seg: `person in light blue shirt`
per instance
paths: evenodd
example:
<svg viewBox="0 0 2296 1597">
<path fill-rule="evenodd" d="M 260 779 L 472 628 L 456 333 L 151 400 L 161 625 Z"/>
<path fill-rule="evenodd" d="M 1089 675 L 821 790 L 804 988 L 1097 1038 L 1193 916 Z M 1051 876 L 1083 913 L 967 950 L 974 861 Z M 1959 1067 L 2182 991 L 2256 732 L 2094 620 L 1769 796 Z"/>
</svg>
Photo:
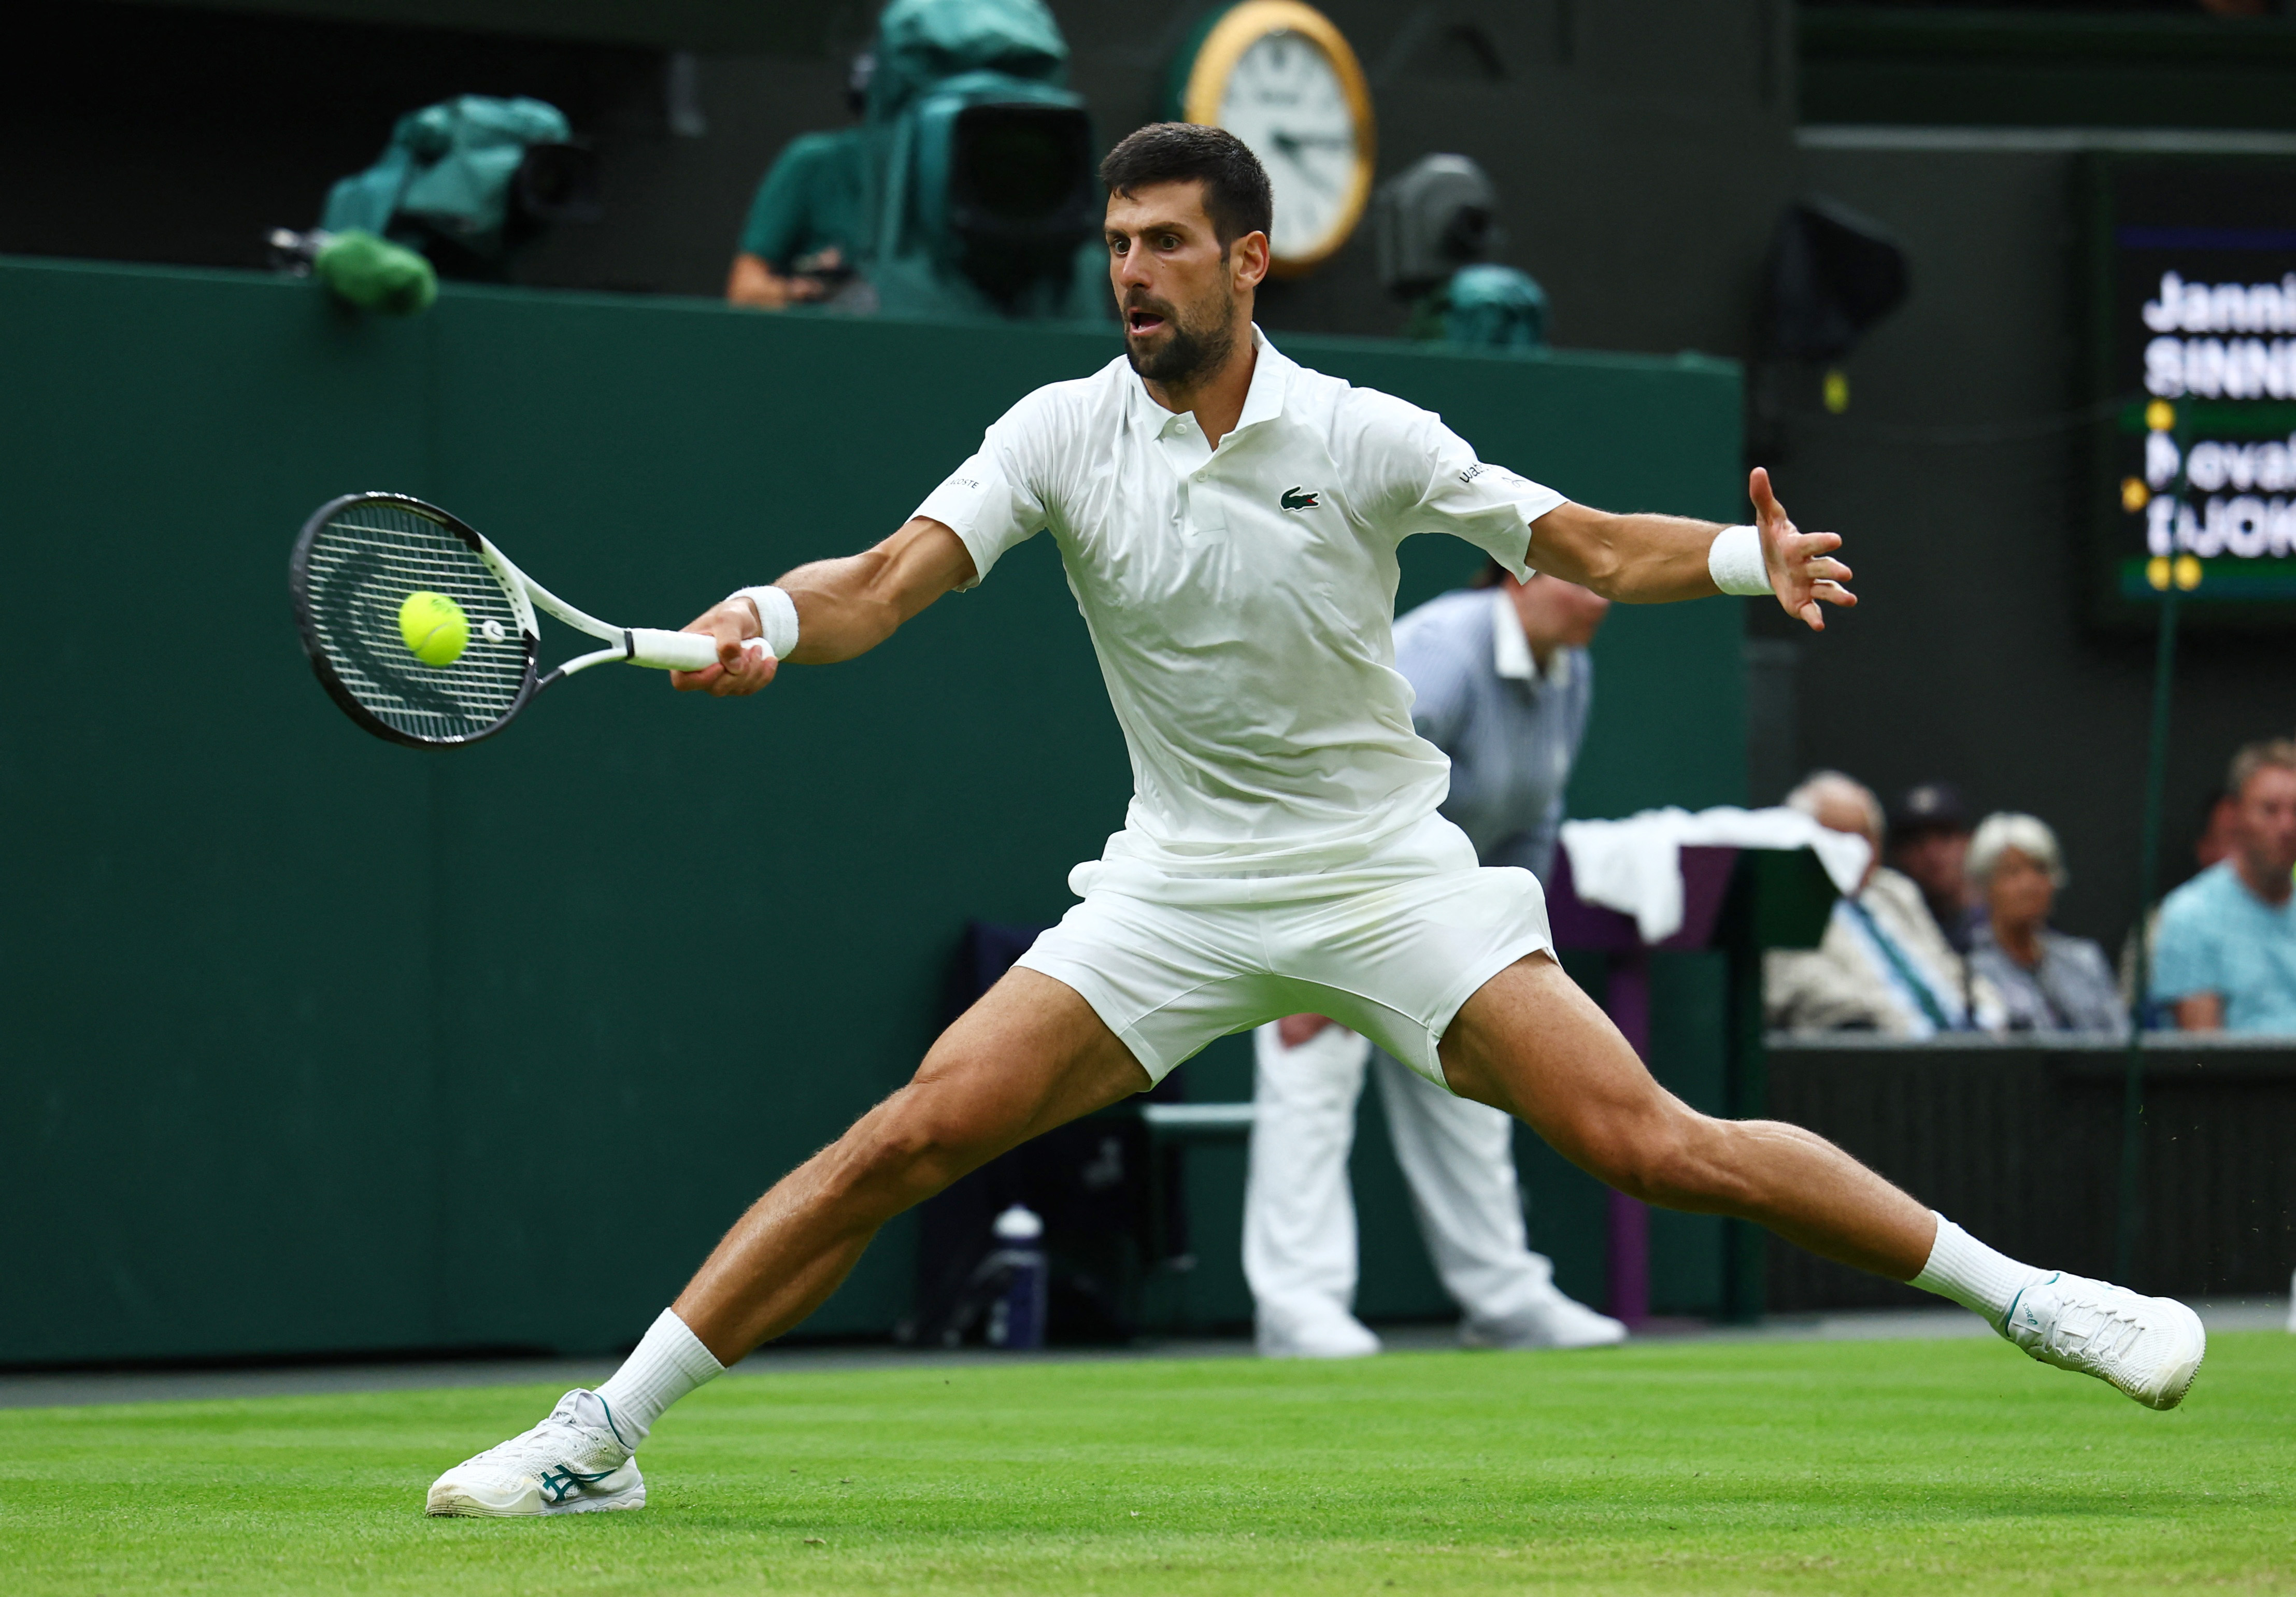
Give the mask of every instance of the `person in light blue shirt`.
<svg viewBox="0 0 2296 1597">
<path fill-rule="evenodd" d="M 2296 1036 L 2296 892 L 2292 892 L 2292 871 L 2296 871 L 2296 741 L 2272 740 L 2243 748 L 2233 761 L 2227 790 L 2234 801 L 2229 855 L 2169 895 L 2162 906 L 2153 958 L 2151 993 L 2155 1002 L 2169 1006 L 2180 1029 Z"/>
</svg>

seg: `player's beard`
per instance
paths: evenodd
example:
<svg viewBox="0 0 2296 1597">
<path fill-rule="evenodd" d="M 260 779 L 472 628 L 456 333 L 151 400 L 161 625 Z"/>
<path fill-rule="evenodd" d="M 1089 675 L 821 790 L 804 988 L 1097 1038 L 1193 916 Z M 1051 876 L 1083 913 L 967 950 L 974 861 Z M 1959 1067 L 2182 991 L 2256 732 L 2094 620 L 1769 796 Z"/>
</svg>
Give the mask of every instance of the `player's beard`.
<svg viewBox="0 0 2296 1597">
<path fill-rule="evenodd" d="M 1123 310 L 1137 308 L 1150 311 L 1163 318 L 1165 328 L 1160 346 L 1145 356 L 1136 345 L 1128 330 L 1124 337 L 1127 356 L 1136 373 L 1148 381 L 1185 388 L 1226 363 L 1234 347 L 1233 295 L 1217 293 L 1191 309 L 1203 314 L 1193 320 L 1184 318 L 1170 303 L 1141 296 L 1128 301 Z"/>
</svg>

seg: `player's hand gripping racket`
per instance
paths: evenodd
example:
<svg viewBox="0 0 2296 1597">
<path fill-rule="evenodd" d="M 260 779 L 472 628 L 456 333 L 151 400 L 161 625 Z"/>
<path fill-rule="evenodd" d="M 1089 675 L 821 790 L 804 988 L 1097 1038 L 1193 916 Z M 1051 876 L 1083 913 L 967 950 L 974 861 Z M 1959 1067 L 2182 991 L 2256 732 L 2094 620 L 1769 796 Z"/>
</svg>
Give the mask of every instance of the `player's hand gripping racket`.
<svg viewBox="0 0 2296 1597">
<path fill-rule="evenodd" d="M 296 540 L 291 561 L 291 590 L 303 644 L 322 685 L 357 724 L 391 742 L 430 747 L 466 744 L 496 733 L 545 688 L 593 666 L 611 661 L 663 669 L 700 670 L 720 661 L 715 640 L 694 633 L 613 627 L 571 607 L 529 577 L 476 531 L 442 510 L 406 495 L 368 492 L 336 498 L 315 512 Z M 610 645 L 568 660 L 538 676 L 536 608 Z"/>
</svg>

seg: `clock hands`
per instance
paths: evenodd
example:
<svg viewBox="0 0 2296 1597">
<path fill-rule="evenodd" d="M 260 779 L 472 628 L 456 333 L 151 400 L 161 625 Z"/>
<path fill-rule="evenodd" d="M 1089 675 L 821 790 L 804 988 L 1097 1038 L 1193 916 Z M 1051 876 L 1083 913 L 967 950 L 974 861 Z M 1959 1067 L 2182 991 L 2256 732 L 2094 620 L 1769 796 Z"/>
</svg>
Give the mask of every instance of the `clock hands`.
<svg viewBox="0 0 2296 1597">
<path fill-rule="evenodd" d="M 1353 140 L 1326 135 L 1298 135 L 1274 130 L 1268 135 L 1269 141 L 1282 156 L 1310 184 L 1326 195 L 1338 192 L 1336 185 L 1303 159 L 1301 149 L 1309 143 L 1324 144 L 1341 143 L 1352 149 Z"/>
</svg>

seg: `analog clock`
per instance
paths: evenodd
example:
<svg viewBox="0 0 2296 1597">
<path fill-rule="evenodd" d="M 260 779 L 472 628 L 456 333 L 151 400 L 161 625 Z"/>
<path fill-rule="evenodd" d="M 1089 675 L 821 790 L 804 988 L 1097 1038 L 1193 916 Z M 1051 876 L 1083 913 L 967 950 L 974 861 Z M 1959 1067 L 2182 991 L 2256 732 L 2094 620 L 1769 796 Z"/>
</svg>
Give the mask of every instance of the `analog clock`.
<svg viewBox="0 0 2296 1597">
<path fill-rule="evenodd" d="M 1374 131 L 1367 86 L 1360 66 L 1343 36 L 1321 12 L 1298 0 L 1243 0 L 1215 18 L 1186 65 L 1180 110 L 1185 120 L 1225 127 L 1250 147 L 1267 172 L 1273 191 L 1272 268 L 1277 275 L 1295 275 L 1313 269 L 1345 242 L 1361 218 L 1371 189 L 1374 159 Z"/>
</svg>

